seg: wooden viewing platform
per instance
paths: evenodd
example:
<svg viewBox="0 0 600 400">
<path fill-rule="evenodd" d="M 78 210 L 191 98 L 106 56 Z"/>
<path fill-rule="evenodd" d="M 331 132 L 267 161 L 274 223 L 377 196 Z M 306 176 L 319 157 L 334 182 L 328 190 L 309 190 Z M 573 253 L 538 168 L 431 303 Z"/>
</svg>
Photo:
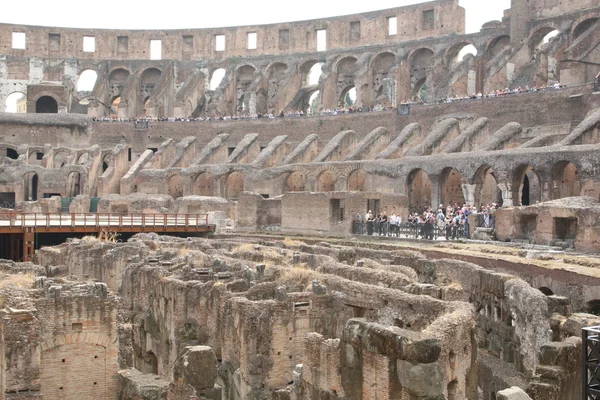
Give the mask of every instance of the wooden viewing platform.
<svg viewBox="0 0 600 400">
<path fill-rule="evenodd" d="M 93 233 L 106 232 L 129 233 L 147 232 L 168 233 L 203 233 L 214 232 L 216 226 L 210 223 L 209 214 L 145 214 L 93 213 L 21 213 L 11 212 L 0 213 L 0 258 L 8 256 L 11 260 L 19 260 L 30 261 L 35 251 L 35 235 L 42 233 Z"/>
</svg>

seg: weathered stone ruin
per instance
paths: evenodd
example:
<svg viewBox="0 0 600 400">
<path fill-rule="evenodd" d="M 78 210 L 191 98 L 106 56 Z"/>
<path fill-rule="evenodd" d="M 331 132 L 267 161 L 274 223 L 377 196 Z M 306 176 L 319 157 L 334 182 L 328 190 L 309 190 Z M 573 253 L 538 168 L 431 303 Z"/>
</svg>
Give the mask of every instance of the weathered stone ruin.
<svg viewBox="0 0 600 400">
<path fill-rule="evenodd" d="M 524 391 L 533 399 L 580 399 L 581 386 L 581 326 L 600 322 L 597 316 L 585 313 L 597 294 L 598 278 L 574 272 L 570 278 L 549 265 L 529 264 L 527 273 L 518 273 L 528 261 L 507 260 L 488 269 L 472 263 L 439 257 L 452 256 L 452 247 L 429 247 L 419 252 L 408 247 L 344 244 L 321 242 L 311 245 L 296 240 L 216 239 L 185 239 L 141 233 L 125 243 L 109 243 L 89 238 L 39 250 L 36 265 L 29 263 L 3 263 L 0 287 L 4 301 L 3 334 L 5 375 L 4 390 L 7 399 L 64 398 L 161 399 L 236 399 L 259 398 L 294 399 L 393 399 L 397 398 L 490 400 L 505 389 Z M 462 250 L 481 265 L 486 263 L 485 251 Z M 567 296 L 552 295 L 549 286 Z"/>
<path fill-rule="evenodd" d="M 438 0 L 376 12 L 262 26 L 160 31 L 77 29 L 0 24 L 0 111 L 18 96 L 17 113 L 0 113 L 0 399 L 229 400 L 581 400 L 584 356 L 581 329 L 600 324 L 600 263 L 596 257 L 600 235 L 600 74 L 600 7 L 596 0 L 514 0 L 500 21 L 487 22 L 478 33 L 465 34 L 465 11 L 456 0 Z M 467 230 L 456 242 L 351 235 L 368 210 L 402 216 L 440 204 L 497 205 L 491 226 L 488 213 L 469 214 Z M 97 79 L 90 88 L 79 85 L 92 73 Z M 154 41 L 162 46 L 160 55 L 151 52 Z"/>
</svg>

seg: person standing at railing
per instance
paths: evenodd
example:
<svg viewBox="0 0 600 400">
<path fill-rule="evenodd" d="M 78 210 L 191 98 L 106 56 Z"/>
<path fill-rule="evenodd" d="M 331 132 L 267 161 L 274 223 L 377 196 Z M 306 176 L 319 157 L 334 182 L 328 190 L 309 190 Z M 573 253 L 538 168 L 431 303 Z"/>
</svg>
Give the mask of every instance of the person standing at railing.
<svg viewBox="0 0 600 400">
<path fill-rule="evenodd" d="M 379 234 L 381 236 L 387 236 L 388 232 L 388 218 L 385 212 L 381 215 L 380 219 Z"/>
<path fill-rule="evenodd" d="M 367 233 L 370 237 L 371 236 L 373 235 L 374 225 L 374 218 L 371 210 L 369 210 L 365 216 L 365 218 L 367 225 Z"/>
</svg>

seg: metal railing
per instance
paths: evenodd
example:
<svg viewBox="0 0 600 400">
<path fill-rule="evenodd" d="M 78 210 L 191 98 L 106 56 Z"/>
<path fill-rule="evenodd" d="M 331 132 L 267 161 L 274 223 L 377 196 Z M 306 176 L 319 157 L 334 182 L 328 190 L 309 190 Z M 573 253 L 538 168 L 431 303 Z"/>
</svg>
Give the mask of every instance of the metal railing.
<svg viewBox="0 0 600 400">
<path fill-rule="evenodd" d="M 405 223 L 398 226 L 394 226 L 388 223 L 384 224 L 379 224 L 373 223 L 372 236 L 383 236 L 387 237 L 424 239 L 437 240 L 443 238 L 447 240 L 455 240 L 463 238 L 468 238 L 468 225 L 453 225 L 441 226 L 437 224 L 415 224 Z M 352 233 L 358 235 L 370 235 L 368 224 L 362 221 L 354 221 L 352 229 Z"/>
<path fill-rule="evenodd" d="M 125 229 L 137 229 L 143 230 L 156 229 L 165 230 L 174 229 L 193 230 L 197 228 L 209 226 L 208 214 L 145 214 L 139 213 L 127 214 L 105 213 L 29 213 L 9 212 L 0 214 L 0 229 L 23 230 L 27 228 L 50 229 L 72 228 L 70 229 L 90 228 L 96 230 L 102 230 L 111 229 L 117 231 Z"/>
<path fill-rule="evenodd" d="M 600 399 L 600 326 L 595 327 L 583 328 L 582 333 L 582 349 L 583 355 L 582 359 L 583 363 L 582 368 L 582 399 L 587 400 L 596 400 Z"/>
<path fill-rule="evenodd" d="M 0 209 L 14 209 L 15 205 L 15 203 L 13 202 L 0 202 Z"/>
</svg>

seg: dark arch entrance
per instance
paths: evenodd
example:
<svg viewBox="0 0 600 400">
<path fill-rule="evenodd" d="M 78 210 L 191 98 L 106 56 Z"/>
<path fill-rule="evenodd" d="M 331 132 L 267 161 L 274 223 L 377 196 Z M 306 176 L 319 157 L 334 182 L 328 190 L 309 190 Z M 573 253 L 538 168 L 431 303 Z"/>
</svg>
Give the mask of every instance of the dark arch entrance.
<svg viewBox="0 0 600 400">
<path fill-rule="evenodd" d="M 521 204 L 525 206 L 529 205 L 531 204 L 530 199 L 530 186 L 529 179 L 526 174 L 523 183 L 523 188 L 522 193 Z"/>
<path fill-rule="evenodd" d="M 49 96 L 42 96 L 37 100 L 36 105 L 36 113 L 58 113 L 58 105 L 55 99 Z"/>
</svg>

